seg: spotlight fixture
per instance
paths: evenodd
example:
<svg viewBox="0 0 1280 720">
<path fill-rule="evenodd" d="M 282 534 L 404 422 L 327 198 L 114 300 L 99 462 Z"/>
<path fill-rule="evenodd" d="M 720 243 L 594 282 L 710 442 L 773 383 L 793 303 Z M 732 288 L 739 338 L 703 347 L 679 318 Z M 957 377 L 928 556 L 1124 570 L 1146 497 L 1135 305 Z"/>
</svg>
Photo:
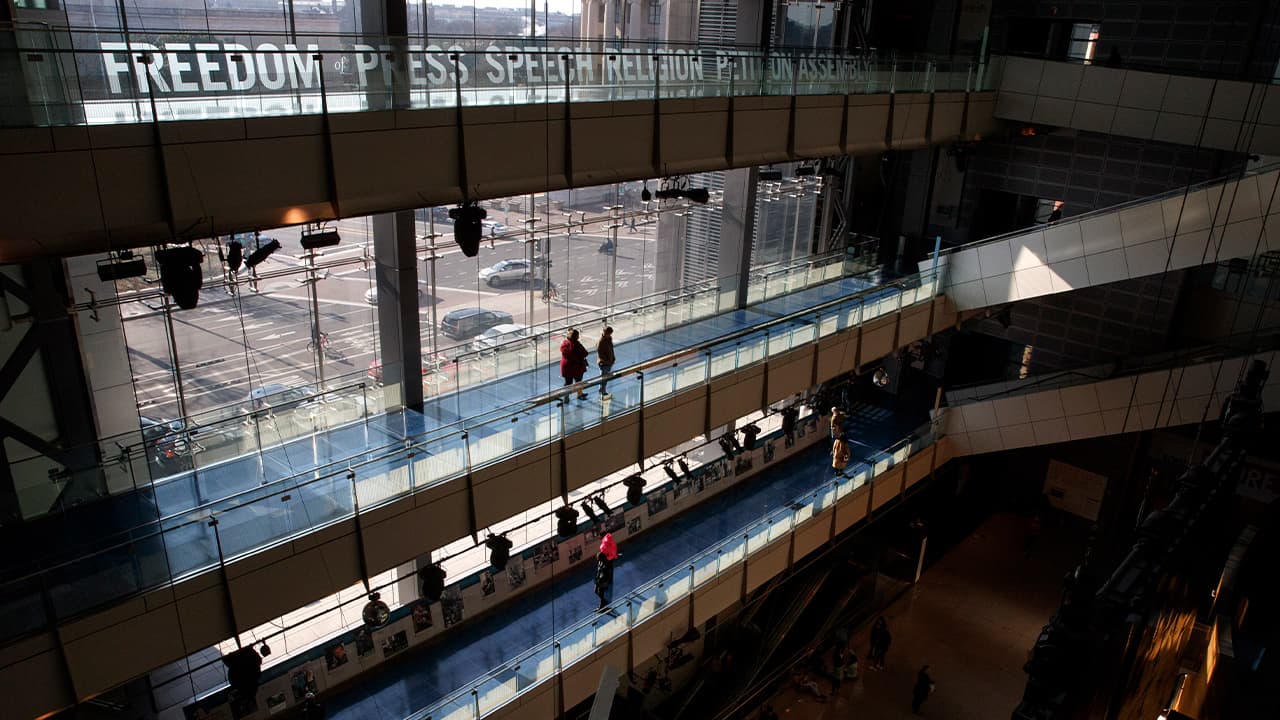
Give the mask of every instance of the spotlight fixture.
<svg viewBox="0 0 1280 720">
<path fill-rule="evenodd" d="M 490 563 L 493 568 L 499 570 L 505 569 L 510 557 L 509 553 L 514 543 L 503 535 L 491 535 L 486 539 L 485 544 L 490 550 Z"/>
<path fill-rule="evenodd" d="M 881 388 L 886 387 L 889 383 L 890 378 L 888 372 L 884 367 L 880 367 L 873 373 L 872 381 L 874 385 Z"/>
<path fill-rule="evenodd" d="M 708 203 L 710 198 L 709 190 L 705 188 L 665 188 L 653 193 L 655 197 L 660 200 L 685 198 L 695 203 L 704 204 Z"/>
<path fill-rule="evenodd" d="M 727 458 L 732 459 L 735 455 L 734 447 L 729 435 L 727 434 L 720 437 L 718 443 Z"/>
<path fill-rule="evenodd" d="M 785 438 L 794 439 L 799 413 L 799 409 L 793 405 L 783 409 L 781 413 L 781 428 Z"/>
<path fill-rule="evenodd" d="M 679 481 L 679 476 L 675 471 L 672 465 L 671 461 L 667 461 L 663 466 L 665 473 L 669 476 L 671 480 L 675 481 Z"/>
<path fill-rule="evenodd" d="M 226 668 L 226 674 L 231 692 L 240 697 L 253 697 L 256 693 L 260 682 L 262 657 L 251 647 L 242 647 L 223 656 L 222 661 Z"/>
<path fill-rule="evenodd" d="M 757 425 L 752 423 L 742 428 L 743 438 L 743 445 L 747 450 L 751 450 L 755 449 L 758 437 L 761 432 L 761 428 Z"/>
<path fill-rule="evenodd" d="M 812 176 L 816 174 L 816 167 L 805 164 L 796 167 L 793 172 L 793 175 L 797 177 Z"/>
<path fill-rule="evenodd" d="M 272 651 L 264 639 L 261 644 L 257 651 L 260 656 L 264 658 L 269 657 Z"/>
<path fill-rule="evenodd" d="M 161 282 L 164 292 L 172 296 L 175 303 L 182 309 L 192 309 L 197 306 L 203 279 L 201 266 L 203 254 L 190 245 L 156 251 L 155 256 L 159 265 Z"/>
<path fill-rule="evenodd" d="M 634 506 L 640 505 L 644 499 L 644 494 L 643 489 L 647 482 L 640 474 L 634 474 L 623 480 L 623 484 L 627 487 L 627 501 Z"/>
<path fill-rule="evenodd" d="M 641 200 L 644 202 L 648 202 L 652 200 L 653 195 L 647 186 L 647 179 L 643 185 L 641 196 Z"/>
<path fill-rule="evenodd" d="M 390 613 L 390 609 L 388 605 L 380 599 L 380 594 L 376 592 L 370 592 L 368 596 L 369 600 L 362 609 L 362 619 L 366 627 L 373 629 L 380 628 L 386 624 L 389 619 Z"/>
<path fill-rule="evenodd" d="M 227 245 L 227 252 L 225 260 L 227 266 L 230 272 L 237 272 L 244 263 L 243 246 L 239 241 L 232 240 Z"/>
<path fill-rule="evenodd" d="M 279 241 L 274 239 L 268 239 L 267 243 L 260 243 L 257 249 L 255 250 L 244 260 L 244 264 L 250 268 L 254 268 L 267 259 L 270 255 L 281 247 Z"/>
<path fill-rule="evenodd" d="M 487 211 L 474 201 L 465 201 L 457 207 L 450 209 L 448 214 L 454 223 L 454 229 L 455 241 L 466 257 L 474 257 L 478 255 L 480 242 L 483 236 L 483 230 L 481 222 L 487 217 Z"/>
<path fill-rule="evenodd" d="M 595 504 L 600 510 L 607 517 L 612 515 L 612 510 L 605 501 L 602 494 L 593 497 L 592 499 Z"/>
<path fill-rule="evenodd" d="M 690 475 L 691 469 L 686 460 L 683 456 L 678 458 L 677 462 L 684 476 L 687 477 Z"/>
<path fill-rule="evenodd" d="M 583 501 L 582 506 L 583 510 L 594 524 L 599 524 L 600 518 L 592 506 L 590 499 L 588 499 Z"/>
<path fill-rule="evenodd" d="M 781 170 L 771 168 L 771 169 L 760 170 L 758 174 L 758 181 L 777 182 L 782 180 L 783 175 Z"/>
<path fill-rule="evenodd" d="M 135 256 L 131 250 L 122 250 L 107 260 L 99 261 L 97 265 L 97 273 L 100 279 L 104 282 L 143 276 L 146 274 L 146 265 L 143 258 Z"/>
<path fill-rule="evenodd" d="M 571 537 L 577 533 L 578 517 L 580 513 L 572 505 L 567 505 L 555 511 L 557 522 L 557 533 L 563 537 Z"/>
<path fill-rule="evenodd" d="M 447 574 L 445 570 L 438 563 L 434 563 L 419 571 L 420 585 L 420 597 L 428 603 L 434 603 L 439 601 L 442 595 Z"/>
<path fill-rule="evenodd" d="M 309 228 L 303 231 L 300 238 L 300 245 L 307 250 L 338 245 L 340 241 L 340 236 L 336 229 L 327 229 L 318 227 Z"/>
</svg>

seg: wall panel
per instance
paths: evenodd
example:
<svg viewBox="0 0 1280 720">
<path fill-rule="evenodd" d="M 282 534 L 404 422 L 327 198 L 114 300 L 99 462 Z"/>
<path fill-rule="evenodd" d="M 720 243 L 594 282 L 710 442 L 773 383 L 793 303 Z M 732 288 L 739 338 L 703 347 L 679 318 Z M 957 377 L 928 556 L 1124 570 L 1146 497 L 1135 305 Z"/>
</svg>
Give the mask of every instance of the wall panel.
<svg viewBox="0 0 1280 720">
<path fill-rule="evenodd" d="M 789 566 L 790 546 L 789 538 L 783 538 L 759 550 L 747 557 L 746 582 L 746 592 L 750 593 L 782 572 Z"/>
<path fill-rule="evenodd" d="M 744 567 L 738 564 L 704 585 L 696 589 L 693 595 L 693 623 L 700 625 L 741 600 Z"/>
</svg>

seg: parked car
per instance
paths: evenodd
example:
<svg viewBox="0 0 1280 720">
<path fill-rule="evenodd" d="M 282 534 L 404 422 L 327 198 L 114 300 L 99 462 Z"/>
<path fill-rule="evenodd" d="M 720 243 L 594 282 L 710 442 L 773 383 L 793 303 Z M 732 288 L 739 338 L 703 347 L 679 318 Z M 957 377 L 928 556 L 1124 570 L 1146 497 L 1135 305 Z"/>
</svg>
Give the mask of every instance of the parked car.
<svg viewBox="0 0 1280 720">
<path fill-rule="evenodd" d="M 279 383 L 272 383 L 251 390 L 245 412 L 251 412 L 265 410 L 275 407 L 294 405 L 305 405 L 319 394 L 314 388 L 307 386 L 290 387 Z"/>
<path fill-rule="evenodd" d="M 377 305 L 378 294 L 376 286 L 369 288 L 364 294 L 364 299 L 368 304 Z M 419 305 L 421 305 L 426 295 L 420 286 L 417 292 Z"/>
<path fill-rule="evenodd" d="M 433 356 L 425 351 L 422 358 L 422 371 L 424 376 L 429 373 L 435 373 L 446 371 L 452 362 L 442 355 L 437 355 Z M 375 359 L 370 362 L 367 372 L 367 377 L 379 383 L 382 381 L 383 377 L 382 365 L 381 360 Z"/>
<path fill-rule="evenodd" d="M 468 307 L 454 310 L 444 315 L 440 325 L 441 331 L 447 336 L 457 340 L 472 338 L 488 329 L 499 325 L 512 323 L 513 319 L 510 313 L 475 307 Z"/>
<path fill-rule="evenodd" d="M 481 223 L 482 229 L 485 235 L 489 237 L 493 237 L 507 232 L 509 228 L 503 224 L 492 220 L 482 220 Z"/>
<path fill-rule="evenodd" d="M 480 270 L 478 276 L 481 281 L 493 287 L 503 284 L 516 283 L 527 283 L 531 275 L 529 262 L 523 259 L 510 259 L 501 261 L 491 266 Z"/>
<path fill-rule="evenodd" d="M 180 420 L 164 420 L 141 416 L 139 419 L 143 441 L 149 461 L 162 468 L 174 470 L 189 467 L 189 456 L 200 448 L 192 442 L 188 434 L 186 424 Z"/>
<path fill-rule="evenodd" d="M 502 324 L 489 329 L 472 339 L 472 349 L 476 351 L 484 351 L 493 350 L 504 344 L 523 339 L 532 342 L 532 335 L 526 326 L 518 324 Z"/>
</svg>

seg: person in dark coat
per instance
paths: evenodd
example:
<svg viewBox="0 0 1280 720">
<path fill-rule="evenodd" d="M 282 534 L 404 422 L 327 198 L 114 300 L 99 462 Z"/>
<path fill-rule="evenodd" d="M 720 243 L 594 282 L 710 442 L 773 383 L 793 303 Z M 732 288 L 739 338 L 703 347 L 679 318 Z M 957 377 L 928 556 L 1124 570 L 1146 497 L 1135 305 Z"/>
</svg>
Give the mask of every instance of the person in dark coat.
<svg viewBox="0 0 1280 720">
<path fill-rule="evenodd" d="M 613 331 L 611 327 L 606 326 L 597 344 L 597 364 L 601 372 L 602 379 L 600 391 L 602 397 L 609 397 L 607 390 L 607 383 L 616 359 L 615 355 L 612 335 Z"/>
<path fill-rule="evenodd" d="M 597 554 L 596 574 L 594 580 L 594 590 L 599 599 L 598 611 L 602 611 L 607 608 L 613 582 L 613 561 L 603 551 Z"/>
<path fill-rule="evenodd" d="M 587 367 L 588 352 L 579 340 L 580 336 L 579 331 L 572 328 L 560 348 L 562 356 L 560 366 L 561 374 L 564 379 L 564 386 L 568 387 L 581 382 Z M 586 399 L 586 394 L 579 385 L 577 395 L 578 399 Z"/>
<path fill-rule="evenodd" d="M 934 682 L 928 672 L 929 666 L 925 664 L 919 671 L 912 695 L 912 710 L 914 714 L 921 715 L 921 709 L 924 702 L 932 693 L 934 689 Z"/>
<path fill-rule="evenodd" d="M 876 619 L 870 633 L 870 649 L 869 658 L 871 668 L 879 670 L 884 669 L 885 657 L 891 642 L 891 635 L 888 629 L 886 620 L 881 616 Z"/>
</svg>

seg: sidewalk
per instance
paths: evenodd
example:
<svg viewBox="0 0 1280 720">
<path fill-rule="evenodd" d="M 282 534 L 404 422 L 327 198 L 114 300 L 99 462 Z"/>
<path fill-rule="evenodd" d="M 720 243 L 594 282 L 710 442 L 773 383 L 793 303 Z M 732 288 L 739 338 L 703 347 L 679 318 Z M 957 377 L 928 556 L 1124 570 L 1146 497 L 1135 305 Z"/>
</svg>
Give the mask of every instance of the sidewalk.
<svg viewBox="0 0 1280 720">
<path fill-rule="evenodd" d="M 859 678 L 855 683 L 845 682 L 840 692 L 825 702 L 789 686 L 770 701 L 780 717 L 789 720 L 829 720 L 853 718 L 892 720 L 911 718 L 911 694 L 917 673 L 927 663 L 937 689 L 923 706 L 923 716 L 953 720 L 990 720 L 1009 717 L 1022 695 L 1026 677 L 1022 667 L 1039 632 L 1058 604 L 1061 579 L 1082 553 L 1084 537 L 1075 527 L 1061 528 L 1047 521 L 1042 536 L 1030 553 L 1024 552 L 1027 521 L 1016 515 L 996 515 L 926 572 L 919 583 L 884 613 L 893 637 L 883 672 L 868 668 L 868 625 L 853 632 L 853 644 L 859 658 Z M 830 691 L 829 681 L 818 679 L 823 691 Z"/>
</svg>

